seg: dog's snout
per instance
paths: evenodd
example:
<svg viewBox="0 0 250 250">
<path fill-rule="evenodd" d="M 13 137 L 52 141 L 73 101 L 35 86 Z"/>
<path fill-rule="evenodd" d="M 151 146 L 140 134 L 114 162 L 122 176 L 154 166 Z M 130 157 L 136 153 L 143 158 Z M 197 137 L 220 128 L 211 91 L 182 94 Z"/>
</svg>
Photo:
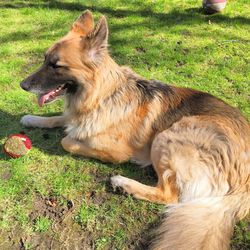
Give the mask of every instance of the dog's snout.
<svg viewBox="0 0 250 250">
<path fill-rule="evenodd" d="M 30 83 L 26 81 L 24 81 L 20 83 L 21 88 L 26 91 L 29 91 L 30 89 Z"/>
</svg>

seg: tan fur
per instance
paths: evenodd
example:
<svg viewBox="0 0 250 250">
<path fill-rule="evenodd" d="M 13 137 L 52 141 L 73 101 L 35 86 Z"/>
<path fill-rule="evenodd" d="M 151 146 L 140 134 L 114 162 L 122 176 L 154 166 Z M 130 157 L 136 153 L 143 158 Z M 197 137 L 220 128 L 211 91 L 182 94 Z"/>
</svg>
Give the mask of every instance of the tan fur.
<svg viewBox="0 0 250 250">
<path fill-rule="evenodd" d="M 176 175 L 176 180 L 180 194 L 179 199 L 180 205 L 176 205 L 169 209 L 167 217 L 157 232 L 158 236 L 151 247 L 156 250 L 167 249 L 204 249 L 208 250 L 219 249 L 228 249 L 231 235 L 234 223 L 246 215 L 250 206 L 249 183 L 249 169 L 250 165 L 249 144 L 249 127 L 246 123 L 244 130 L 236 132 L 231 123 L 220 118 L 212 119 L 203 119 L 197 118 L 185 118 L 168 130 L 163 132 L 157 136 L 152 147 L 152 159 L 154 166 L 165 165 L 165 171 L 173 171 Z M 222 134 L 218 135 L 217 129 L 221 130 Z M 240 134 L 244 134 L 245 138 L 241 138 Z M 222 131 L 227 131 L 225 135 Z"/>
<path fill-rule="evenodd" d="M 111 177 L 111 181 L 114 188 L 121 187 L 127 192 L 137 198 L 164 204 L 175 203 L 168 211 L 166 218 L 158 231 L 158 236 L 152 245 L 152 249 L 174 249 L 178 250 L 185 249 L 227 249 L 234 223 L 246 215 L 250 206 L 250 126 L 248 121 L 236 110 L 215 97 L 195 90 L 159 84 L 158 82 L 145 80 L 128 68 L 117 65 L 110 56 L 107 49 L 108 29 L 106 20 L 103 16 L 95 27 L 91 13 L 87 11 L 76 20 L 68 34 L 60 40 L 47 51 L 47 58 L 57 57 L 56 65 L 62 65 L 68 69 L 56 69 L 68 81 L 77 81 L 77 88 L 73 94 L 65 94 L 65 110 L 63 116 L 46 118 L 31 116 L 23 116 L 22 123 L 27 126 L 48 127 L 65 126 L 67 135 L 62 141 L 63 148 L 67 151 L 76 154 L 116 163 L 130 160 L 143 165 L 153 164 L 158 177 L 158 184 L 154 187 L 150 187 L 133 180 L 120 176 Z M 44 72 L 48 72 L 46 63 L 40 70 L 27 78 L 25 84 L 32 90 L 32 84 L 39 81 L 42 75 L 45 80 L 37 88 L 42 89 L 47 79 Z"/>
</svg>

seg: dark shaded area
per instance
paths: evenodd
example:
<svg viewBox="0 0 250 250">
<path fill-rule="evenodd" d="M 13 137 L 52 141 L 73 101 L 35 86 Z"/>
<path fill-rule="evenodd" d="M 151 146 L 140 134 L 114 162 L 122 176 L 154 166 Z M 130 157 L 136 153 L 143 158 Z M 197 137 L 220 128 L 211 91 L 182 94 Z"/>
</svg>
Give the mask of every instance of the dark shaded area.
<svg viewBox="0 0 250 250">
<path fill-rule="evenodd" d="M 44 129 L 38 128 L 33 128 L 25 127 L 20 124 L 20 120 L 24 114 L 13 115 L 4 111 L 0 110 L 0 140 L 9 136 L 9 135 L 19 133 L 24 134 L 30 138 L 32 142 L 32 146 L 49 155 L 69 155 L 69 153 L 63 150 L 61 144 L 61 140 L 65 135 L 63 128 Z M 113 175 L 119 174 L 116 169 L 120 168 L 124 170 L 128 177 L 136 179 L 140 181 L 146 182 L 153 185 L 156 181 L 156 176 L 154 171 L 151 166 L 143 168 L 133 165 L 129 163 L 119 164 L 120 165 L 112 164 L 106 164 L 114 170 Z M 101 173 L 94 172 L 93 175 L 97 182 L 109 182 L 109 176 L 104 177 Z M 0 159 L 8 160 L 9 158 L 3 151 L 3 145 L 0 145 L 1 148 L 0 153 Z M 107 183 L 107 190 L 112 192 L 112 188 Z M 84 157 L 80 156 L 73 156 L 71 157 L 78 159 L 80 158 L 85 159 Z M 50 113 L 50 116 L 58 115 L 58 113 Z M 89 160 L 95 162 L 100 162 L 100 161 L 93 159 Z"/>
<path fill-rule="evenodd" d="M 215 21 L 219 22 L 223 22 L 230 23 L 230 21 L 240 24 L 250 24 L 250 18 L 239 16 L 233 18 L 219 14 L 213 16 L 204 14 L 202 8 L 191 8 L 187 9 L 183 12 L 179 12 L 177 9 L 169 13 L 157 13 L 153 12 L 151 8 L 145 4 L 142 6 L 146 6 L 140 10 L 133 10 L 129 9 L 125 10 L 116 10 L 111 8 L 105 7 L 100 7 L 96 4 L 97 5 L 85 5 L 81 3 L 71 3 L 63 2 L 55 0 L 49 1 L 44 1 L 36 3 L 30 1 L 17 3 L 12 3 L 12 1 L 4 1 L 4 3 L 0 3 L 0 8 L 11 8 L 15 9 L 22 8 L 44 8 L 65 10 L 72 11 L 82 11 L 86 9 L 90 9 L 92 11 L 97 11 L 103 14 L 110 15 L 117 18 L 122 18 L 131 15 L 138 15 L 144 17 L 148 17 L 157 19 L 161 22 L 165 22 L 168 26 L 173 25 L 180 22 L 185 22 L 200 23 L 201 19 L 208 18 Z"/>
<path fill-rule="evenodd" d="M 54 129 L 48 129 L 28 128 L 24 127 L 20 124 L 20 120 L 23 115 L 26 115 L 21 113 L 17 115 L 13 115 L 4 111 L 0 110 L 0 129 L 1 127 L 0 136 L 0 140 L 12 134 L 17 133 L 21 133 L 27 135 L 31 139 L 33 147 L 39 148 L 40 150 L 45 152 L 49 154 L 59 155 L 63 155 L 66 153 L 62 148 L 60 144 L 60 140 L 64 137 L 64 133 L 62 128 Z M 4 153 L 2 147 L 0 153 L 0 158 L 8 159 Z M 46 138 L 44 138 L 44 133 L 45 135 Z"/>
<path fill-rule="evenodd" d="M 90 9 L 92 11 L 97 11 L 103 14 L 110 15 L 117 18 L 123 18 L 130 15 L 138 15 L 144 17 L 156 18 L 161 21 L 165 21 L 168 25 L 173 25 L 181 21 L 181 22 L 192 21 L 199 22 L 202 17 L 211 19 L 215 21 L 227 22 L 233 21 L 242 24 L 250 24 L 250 18 L 239 16 L 233 18 L 219 14 L 213 16 L 207 15 L 203 12 L 202 8 L 189 8 L 182 12 L 175 10 L 169 13 L 156 13 L 152 11 L 151 7 L 144 4 L 141 10 L 134 10 L 128 9 L 116 10 L 111 8 L 105 7 L 100 7 L 97 5 L 85 5 L 81 3 L 70 3 L 53 0 L 51 1 L 44 1 L 39 3 L 29 2 L 14 3 L 3 1 L 6 3 L 0 3 L 0 8 L 12 8 L 16 9 L 21 8 L 44 8 L 64 10 L 73 11 L 82 11 L 86 9 Z M 190 16 L 193 16 L 192 20 L 190 20 Z"/>
<path fill-rule="evenodd" d="M 169 42 L 163 39 L 157 43 L 152 39 L 150 33 L 154 34 L 154 26 L 164 32 L 171 34 L 180 34 L 184 38 L 189 36 L 198 37 L 211 37 L 210 33 L 200 29 L 196 29 L 192 32 L 187 32 L 185 28 L 205 23 L 211 22 L 227 26 L 242 25 L 250 25 L 250 18 L 241 16 L 231 17 L 220 14 L 209 16 L 205 15 L 201 8 L 191 8 L 183 10 L 174 9 L 169 12 L 154 12 L 151 7 L 145 3 L 139 10 L 127 9 L 114 9 L 110 7 L 101 7 L 96 4 L 90 5 L 86 5 L 79 3 L 69 3 L 54 0 L 56 1 L 40 1 L 37 3 L 33 1 L 29 1 L 14 3 L 11 1 L 5 1 L 0 4 L 0 8 L 10 8 L 15 9 L 30 8 L 55 9 L 76 12 L 76 16 L 82 11 L 89 9 L 95 13 L 98 12 L 109 17 L 120 19 L 132 16 L 140 16 L 145 19 L 137 23 L 123 23 L 117 24 L 111 20 L 109 23 L 110 30 L 110 34 L 111 53 L 119 63 L 125 64 L 136 65 L 139 63 L 145 66 L 150 72 L 152 66 L 157 67 L 157 55 L 152 55 L 152 61 L 145 60 L 143 54 L 147 55 L 146 47 L 153 46 L 164 54 L 163 44 Z M 0 44 L 16 41 L 20 41 L 46 39 L 56 40 L 65 34 L 66 25 L 60 25 L 56 22 L 43 24 L 33 31 L 16 31 L 0 37 Z M 213 30 L 213 37 L 221 41 L 231 41 L 243 43 L 250 43 L 250 39 L 247 40 L 231 33 L 226 30 Z M 218 46 L 227 47 L 227 44 L 219 44 L 219 41 L 210 48 L 206 47 L 194 47 L 191 52 L 184 49 L 179 53 L 188 54 L 199 54 L 210 53 L 213 48 Z M 123 43 L 125 47 L 134 45 L 134 51 L 130 50 L 134 55 L 127 55 L 119 46 Z M 132 30 L 140 30 L 140 32 L 130 32 L 129 37 L 122 37 L 120 31 Z M 40 58 L 43 58 L 44 47 L 39 50 L 31 50 L 30 53 L 41 53 Z M 181 67 L 186 62 L 177 60 L 176 67 L 180 67 L 180 74 L 182 74 Z M 177 31 L 169 28 L 177 25 L 180 27 Z M 182 42 L 178 41 L 177 47 L 183 48 Z M 198 59 L 201 61 L 207 59 L 205 57 Z M 141 53 L 140 57 L 136 56 L 136 53 Z M 173 49 L 173 43 L 168 49 Z M 166 58 L 167 61 L 172 58 Z"/>
<path fill-rule="evenodd" d="M 61 140 L 65 135 L 63 128 L 44 129 L 38 128 L 33 128 L 25 127 L 20 124 L 20 120 L 24 114 L 13 115 L 4 111 L 0 110 L 0 140 L 7 137 L 12 134 L 20 133 L 24 134 L 30 138 L 32 142 L 32 146 L 49 155 L 57 155 L 61 156 L 66 155 L 70 154 L 62 149 Z M 127 177 L 132 178 L 147 184 L 152 185 L 156 184 L 157 178 L 155 172 L 151 166 L 143 168 L 127 163 L 116 165 L 112 163 L 105 165 L 113 169 L 113 176 L 119 173 L 118 169 L 122 169 L 124 173 Z M 106 190 L 109 192 L 113 192 L 113 190 L 109 183 L 109 178 L 112 176 L 103 176 L 103 174 L 95 171 L 93 174 L 93 178 L 94 178 L 96 182 L 101 182 L 106 183 Z M 3 152 L 3 145 L 0 145 L 0 159 L 6 160 L 11 159 Z M 70 155 L 76 159 L 86 159 L 82 156 Z M 94 162 L 100 162 L 99 160 L 93 159 L 87 159 Z M 51 113 L 50 116 L 57 115 L 59 113 Z"/>
<path fill-rule="evenodd" d="M 139 250 L 148 250 L 155 237 L 155 234 L 157 229 L 162 221 L 164 217 L 164 214 L 161 214 L 156 220 L 148 224 L 146 228 L 143 230 L 139 238 L 139 242 L 138 239 L 135 239 L 135 247 L 130 249 Z M 133 241 L 132 242 L 133 244 Z"/>
</svg>

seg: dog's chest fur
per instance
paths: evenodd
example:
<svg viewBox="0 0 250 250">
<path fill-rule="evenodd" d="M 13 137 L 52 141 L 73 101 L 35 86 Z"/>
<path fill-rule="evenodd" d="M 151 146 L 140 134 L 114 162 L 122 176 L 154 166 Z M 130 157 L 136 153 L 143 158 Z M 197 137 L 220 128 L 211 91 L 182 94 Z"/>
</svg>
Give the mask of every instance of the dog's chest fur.
<svg viewBox="0 0 250 250">
<path fill-rule="evenodd" d="M 68 123 L 66 125 L 66 131 L 69 136 L 76 139 L 81 140 L 85 140 L 86 138 L 90 138 L 95 136 L 108 130 L 110 127 L 115 126 L 115 130 L 119 130 L 119 126 L 122 127 L 122 122 L 126 121 L 131 115 L 135 109 L 136 105 L 126 105 L 118 104 L 114 105 L 109 105 L 109 103 L 104 103 L 94 110 L 85 114 L 82 114 L 76 118 L 70 118 Z"/>
</svg>

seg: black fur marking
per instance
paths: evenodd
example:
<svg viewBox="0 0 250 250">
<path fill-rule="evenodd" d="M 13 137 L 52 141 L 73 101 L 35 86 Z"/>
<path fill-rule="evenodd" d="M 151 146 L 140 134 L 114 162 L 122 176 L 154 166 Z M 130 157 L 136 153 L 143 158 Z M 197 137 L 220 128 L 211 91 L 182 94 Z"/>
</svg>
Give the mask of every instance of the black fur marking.
<svg viewBox="0 0 250 250">
<path fill-rule="evenodd" d="M 71 83 L 67 83 L 65 87 L 66 87 L 66 90 L 68 94 L 75 94 L 76 93 L 78 89 L 78 84 L 74 81 L 69 82 Z"/>
<path fill-rule="evenodd" d="M 171 87 L 158 81 L 152 80 L 147 80 L 139 79 L 137 80 L 136 81 L 136 85 L 142 94 L 142 96 L 150 100 L 157 96 L 158 97 L 162 97 L 165 95 L 168 96 L 174 94 L 174 92 Z M 161 95 L 162 93 L 163 95 Z"/>
<path fill-rule="evenodd" d="M 228 105 L 223 101 L 207 93 L 200 92 L 195 90 L 192 95 L 188 97 L 183 99 L 175 108 L 170 108 L 164 113 L 160 115 L 153 126 L 153 129 L 158 131 L 163 119 L 165 125 L 165 129 L 172 126 L 176 122 L 184 117 L 193 116 L 219 116 L 224 117 L 228 119 L 237 121 L 241 115 L 239 110 Z"/>
<path fill-rule="evenodd" d="M 240 115 L 240 113 L 237 109 L 230 106 L 223 101 L 207 93 L 201 92 L 195 92 L 194 94 L 187 98 L 181 101 L 181 103 L 176 107 L 176 111 L 180 112 L 185 114 L 185 116 L 196 115 L 217 115 L 229 117 L 234 118 Z"/>
</svg>

